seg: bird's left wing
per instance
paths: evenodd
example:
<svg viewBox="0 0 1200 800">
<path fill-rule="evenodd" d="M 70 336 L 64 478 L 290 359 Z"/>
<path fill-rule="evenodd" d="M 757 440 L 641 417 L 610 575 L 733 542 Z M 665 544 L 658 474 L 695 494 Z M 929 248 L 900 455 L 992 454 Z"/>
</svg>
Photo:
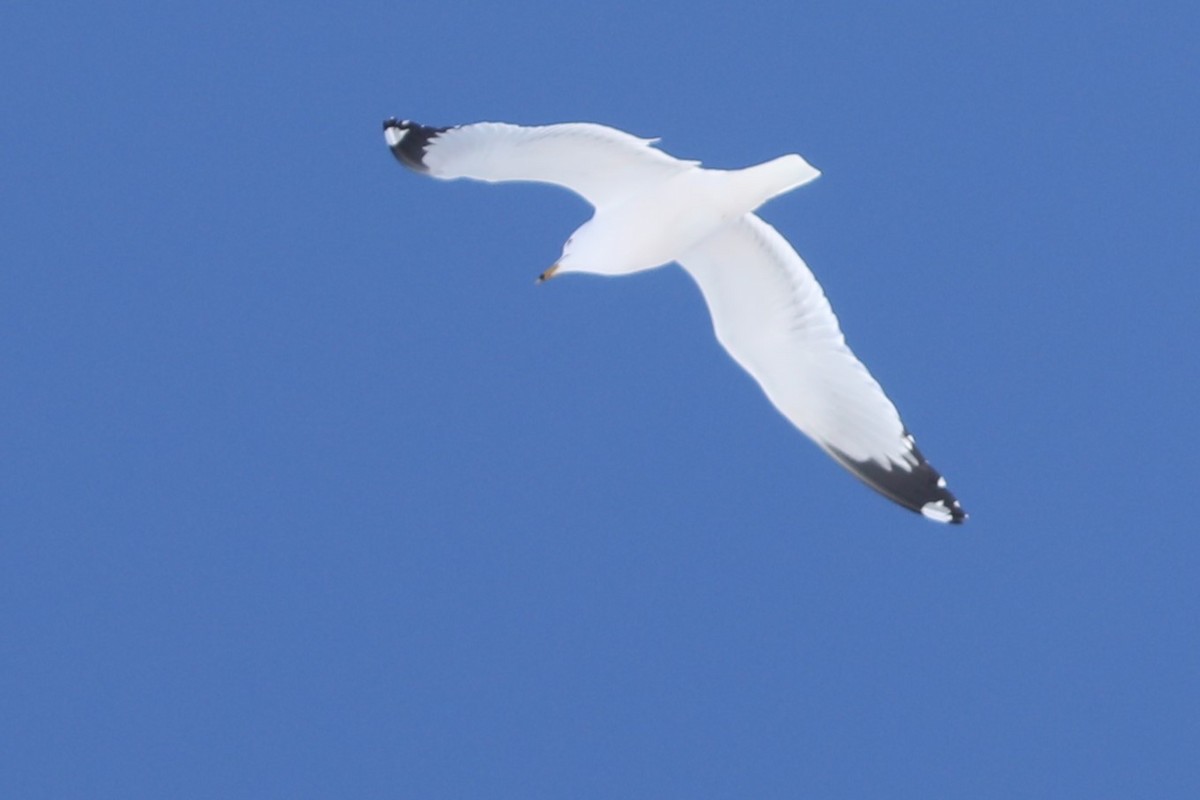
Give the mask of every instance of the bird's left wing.
<svg viewBox="0 0 1200 800">
<path fill-rule="evenodd" d="M 385 138 L 396 159 L 410 168 L 442 179 L 469 178 L 484 181 L 530 181 L 556 184 L 576 192 L 596 208 L 621 199 L 642 187 L 695 167 L 697 162 L 679 160 L 651 146 L 656 140 L 639 138 L 614 128 L 592 123 L 571 123 L 529 127 L 493 122 L 486 122 L 446 128 L 427 127 L 410 121 L 390 119 L 384 123 Z"/>
<path fill-rule="evenodd" d="M 717 338 L 736 361 L 756 379 L 770 400 L 791 422 L 861 480 L 899 504 L 940 522 L 962 522 L 966 515 L 940 475 L 923 457 L 882 388 L 846 345 L 835 316 L 817 280 L 788 242 L 775 229 L 751 213 L 724 226 L 677 259 L 697 282 L 708 304 Z"/>
</svg>

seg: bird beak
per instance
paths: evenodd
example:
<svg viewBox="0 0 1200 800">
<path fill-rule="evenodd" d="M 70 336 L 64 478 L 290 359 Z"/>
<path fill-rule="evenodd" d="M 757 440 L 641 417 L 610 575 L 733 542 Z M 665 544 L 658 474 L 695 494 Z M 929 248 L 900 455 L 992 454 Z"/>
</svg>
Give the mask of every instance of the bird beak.
<svg viewBox="0 0 1200 800">
<path fill-rule="evenodd" d="M 537 279 L 536 283 L 541 284 L 553 277 L 556 273 L 558 271 L 559 265 L 556 263 L 543 272 Z"/>
</svg>

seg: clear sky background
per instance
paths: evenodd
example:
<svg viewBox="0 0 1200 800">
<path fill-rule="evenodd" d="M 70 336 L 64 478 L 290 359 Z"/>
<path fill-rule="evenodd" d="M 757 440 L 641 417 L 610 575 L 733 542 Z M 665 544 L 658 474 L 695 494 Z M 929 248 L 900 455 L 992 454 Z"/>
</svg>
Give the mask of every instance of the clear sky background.
<svg viewBox="0 0 1200 800">
<path fill-rule="evenodd" d="M 5 3 L 0 17 L 0 796 L 8 798 L 1075 798 L 1200 796 L 1200 565 L 1197 403 L 1200 293 L 1200 14 L 1192 3 L 469 3 Z M 821 279 L 848 336 L 972 516 L 964 527 L 939 526 L 876 497 L 791 429 L 714 341 L 700 294 L 677 267 L 619 280 L 574 276 L 534 286 L 589 207 L 555 187 L 436 182 L 401 170 L 384 145 L 379 123 L 391 114 L 431 123 L 597 121 L 661 140 L 668 152 L 731 168 L 798 151 L 825 174 L 763 209 Z"/>
</svg>

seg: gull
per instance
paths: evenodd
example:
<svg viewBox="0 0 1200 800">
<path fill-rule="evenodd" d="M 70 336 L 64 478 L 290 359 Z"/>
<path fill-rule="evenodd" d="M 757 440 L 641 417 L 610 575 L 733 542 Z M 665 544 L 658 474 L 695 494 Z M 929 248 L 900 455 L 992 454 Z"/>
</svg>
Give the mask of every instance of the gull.
<svg viewBox="0 0 1200 800">
<path fill-rule="evenodd" d="M 961 523 L 967 516 L 939 473 L 928 463 L 882 388 L 846 344 L 836 317 L 815 277 L 786 239 L 753 212 L 769 199 L 812 181 L 821 174 L 799 155 L 791 154 L 740 170 L 703 169 L 698 162 L 674 158 L 654 146 L 658 140 L 640 138 L 611 127 L 587 122 L 527 127 L 493 121 L 439 128 L 392 118 L 383 122 L 385 141 L 398 161 L 412 170 L 441 179 L 467 178 L 486 182 L 529 181 L 559 185 L 575 192 L 594 207 L 594 215 L 568 238 L 557 261 L 538 278 L 539 282 L 574 271 L 614 277 L 677 263 L 696 281 L 710 311 L 715 335 L 733 359 L 756 380 L 770 401 L 791 423 L 861 481 L 898 504 L 938 522 Z"/>
</svg>

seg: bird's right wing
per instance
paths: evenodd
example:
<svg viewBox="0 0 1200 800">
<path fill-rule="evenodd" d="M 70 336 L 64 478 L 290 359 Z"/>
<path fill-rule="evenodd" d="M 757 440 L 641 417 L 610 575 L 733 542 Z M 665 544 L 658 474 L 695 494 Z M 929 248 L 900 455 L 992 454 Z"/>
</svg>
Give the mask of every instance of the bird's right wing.
<svg viewBox="0 0 1200 800">
<path fill-rule="evenodd" d="M 926 461 L 903 424 L 896 409 L 874 378 L 846 345 L 835 315 L 814 276 L 788 242 L 775 229 L 751 213 L 725 226 L 677 259 L 698 284 L 708 304 L 717 338 L 736 361 L 756 379 L 770 400 L 791 422 L 860 479 L 895 502 L 941 522 L 961 522 L 967 517 L 937 471 Z"/>
<path fill-rule="evenodd" d="M 592 123 L 571 123 L 529 127 L 493 122 L 486 122 L 446 128 L 426 127 L 410 121 L 389 120 L 384 123 L 385 138 L 395 157 L 406 166 L 442 179 L 469 178 L 484 181 L 530 181 L 556 184 L 576 192 L 596 208 L 634 193 L 641 187 L 695 167 L 697 162 L 679 160 L 651 146 L 656 140 L 639 138 L 614 128 Z"/>
</svg>

